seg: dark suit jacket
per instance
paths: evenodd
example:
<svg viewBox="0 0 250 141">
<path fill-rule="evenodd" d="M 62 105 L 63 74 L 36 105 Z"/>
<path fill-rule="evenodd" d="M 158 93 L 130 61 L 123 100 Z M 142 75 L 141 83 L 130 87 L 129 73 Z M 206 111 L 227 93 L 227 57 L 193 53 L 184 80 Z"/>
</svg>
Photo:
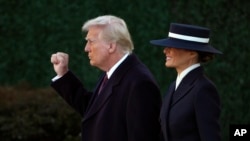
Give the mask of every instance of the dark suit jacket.
<svg viewBox="0 0 250 141">
<path fill-rule="evenodd" d="M 203 73 L 203 67 L 198 67 L 187 74 L 183 79 L 175 92 L 175 82 L 173 82 L 168 91 L 166 96 L 165 96 L 160 116 L 162 130 L 165 141 L 220 141 L 220 128 L 219 124 L 220 106 L 220 101 L 219 96 L 216 89 L 214 85 Z"/>
<path fill-rule="evenodd" d="M 142 64 L 136 56 L 133 54 L 127 57 L 114 72 L 104 88 L 98 96 L 97 94 L 102 78 L 99 81 L 96 88 L 93 93 L 87 91 L 82 84 L 70 71 L 61 78 L 51 84 L 60 95 L 76 110 L 83 116 L 82 125 L 82 140 L 85 141 L 155 141 L 159 140 L 160 128 L 159 118 L 161 103 L 161 98 L 159 89 L 152 75 L 145 65 Z"/>
</svg>

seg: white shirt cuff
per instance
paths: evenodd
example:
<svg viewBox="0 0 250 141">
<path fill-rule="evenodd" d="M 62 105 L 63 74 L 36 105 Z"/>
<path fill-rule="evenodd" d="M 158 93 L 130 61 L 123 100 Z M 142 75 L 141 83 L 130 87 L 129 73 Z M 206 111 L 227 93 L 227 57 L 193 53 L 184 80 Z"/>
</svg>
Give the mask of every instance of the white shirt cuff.
<svg viewBox="0 0 250 141">
<path fill-rule="evenodd" d="M 59 75 L 55 76 L 56 77 L 52 78 L 52 82 L 54 82 L 62 77 L 63 76 L 57 76 Z"/>
</svg>

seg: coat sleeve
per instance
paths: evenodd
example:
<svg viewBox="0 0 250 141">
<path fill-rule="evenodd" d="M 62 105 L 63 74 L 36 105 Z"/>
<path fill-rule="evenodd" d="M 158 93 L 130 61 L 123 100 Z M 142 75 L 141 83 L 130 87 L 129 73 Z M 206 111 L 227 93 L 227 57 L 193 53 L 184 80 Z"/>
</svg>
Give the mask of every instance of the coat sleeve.
<svg viewBox="0 0 250 141">
<path fill-rule="evenodd" d="M 160 127 L 159 118 L 161 103 L 161 99 L 160 92 L 158 88 L 155 84 L 150 81 L 145 81 L 143 82 L 135 83 L 129 94 L 129 96 L 127 106 L 126 117 L 127 121 L 128 141 L 158 141 L 160 136 Z"/>
<path fill-rule="evenodd" d="M 197 92 L 197 94 L 195 100 L 195 111 L 197 120 L 197 124 L 199 129 L 199 133 L 202 141 L 219 141 L 221 140 L 220 133 L 219 117 L 220 115 L 220 99 L 217 91 L 214 85 L 213 84 L 209 85 L 205 84 L 207 85 L 202 85 L 202 86 Z"/>
<path fill-rule="evenodd" d="M 79 79 L 77 79 L 75 75 L 70 71 L 68 71 L 64 76 L 54 82 L 51 83 L 51 85 L 66 102 L 83 116 L 84 113 L 87 107 L 90 97 L 91 93 L 87 92 L 87 91 L 83 86 Z"/>
</svg>

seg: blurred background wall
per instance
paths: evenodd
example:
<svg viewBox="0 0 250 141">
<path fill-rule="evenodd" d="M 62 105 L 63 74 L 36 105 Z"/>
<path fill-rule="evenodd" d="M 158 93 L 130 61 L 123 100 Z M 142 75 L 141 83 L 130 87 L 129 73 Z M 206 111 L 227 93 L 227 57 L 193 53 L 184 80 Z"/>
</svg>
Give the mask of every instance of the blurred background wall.
<svg viewBox="0 0 250 141">
<path fill-rule="evenodd" d="M 34 140 L 39 141 L 60 140 L 64 141 L 71 140 L 79 140 L 80 126 L 80 116 L 71 109 L 50 87 L 51 78 L 55 76 L 50 60 L 51 54 L 58 51 L 62 51 L 70 54 L 70 69 L 77 74 L 87 87 L 91 90 L 94 86 L 100 73 L 98 69 L 90 66 L 88 58 L 84 50 L 85 42 L 84 38 L 86 34 L 81 32 L 81 27 L 86 20 L 102 15 L 109 14 L 119 16 L 125 20 L 131 33 L 135 46 L 134 51 L 149 68 L 155 76 L 161 88 L 163 96 L 170 83 L 174 80 L 176 75 L 175 70 L 165 68 L 165 58 L 161 49 L 157 48 L 149 44 L 149 40 L 167 37 L 169 25 L 174 22 L 198 25 L 207 27 L 211 29 L 211 36 L 210 43 L 216 48 L 222 51 L 224 55 L 218 56 L 211 62 L 205 65 L 206 73 L 214 82 L 217 86 L 222 100 L 222 107 L 221 124 L 223 141 L 227 141 L 229 137 L 229 124 L 250 124 L 250 67 L 249 63 L 250 57 L 250 48 L 249 44 L 250 32 L 249 22 L 250 16 L 250 2 L 247 0 L 233 1 L 225 0 L 191 0 L 187 1 L 177 0 L 122 0 L 118 1 L 114 0 L 107 0 L 103 1 L 97 0 L 0 0 L 0 141 L 7 141 L 22 140 L 29 141 Z"/>
</svg>

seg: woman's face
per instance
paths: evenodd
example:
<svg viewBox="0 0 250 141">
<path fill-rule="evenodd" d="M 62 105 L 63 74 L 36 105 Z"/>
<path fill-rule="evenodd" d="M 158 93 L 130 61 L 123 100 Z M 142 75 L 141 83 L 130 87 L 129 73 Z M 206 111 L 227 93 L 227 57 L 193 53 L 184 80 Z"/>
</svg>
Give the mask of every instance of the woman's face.
<svg viewBox="0 0 250 141">
<path fill-rule="evenodd" d="M 170 47 L 166 47 L 163 51 L 164 55 L 165 53 L 166 59 L 165 66 L 170 68 L 174 68 L 178 71 L 176 72 L 181 72 L 188 67 L 196 63 L 197 63 L 198 58 L 198 54 L 197 52 L 183 49 L 172 48 Z"/>
</svg>

